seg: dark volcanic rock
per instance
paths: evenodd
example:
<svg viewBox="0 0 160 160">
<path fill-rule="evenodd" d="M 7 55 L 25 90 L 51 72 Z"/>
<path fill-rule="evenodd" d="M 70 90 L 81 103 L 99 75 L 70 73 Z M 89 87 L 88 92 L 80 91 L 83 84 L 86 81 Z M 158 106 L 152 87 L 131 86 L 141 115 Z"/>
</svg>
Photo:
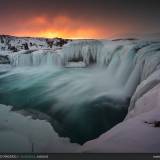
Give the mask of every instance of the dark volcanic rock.
<svg viewBox="0 0 160 160">
<path fill-rule="evenodd" d="M 155 121 L 154 123 L 154 127 L 160 127 L 160 121 Z"/>
<path fill-rule="evenodd" d="M 160 121 L 155 121 L 151 122 L 145 121 L 144 123 L 152 125 L 152 126 L 158 128 L 156 127 L 160 127 Z"/>
<path fill-rule="evenodd" d="M 111 41 L 122 41 L 126 40 L 130 41 L 139 40 L 136 38 L 122 38 L 118 39 L 114 39 Z"/>
<path fill-rule="evenodd" d="M 4 55 L 0 55 L 0 64 L 10 64 L 10 63 L 9 59 L 7 55 L 3 56 Z"/>
<path fill-rule="evenodd" d="M 14 52 L 17 52 L 18 51 L 16 47 L 14 46 L 10 46 L 9 44 L 8 49 Z"/>
<path fill-rule="evenodd" d="M 25 50 L 29 50 L 28 44 L 27 43 L 23 43 L 25 44 L 21 44 L 23 45 Z"/>
<path fill-rule="evenodd" d="M 69 40 L 66 40 L 61 38 L 60 37 L 56 43 L 55 41 L 55 45 L 61 47 L 69 42 L 67 41 Z"/>
</svg>

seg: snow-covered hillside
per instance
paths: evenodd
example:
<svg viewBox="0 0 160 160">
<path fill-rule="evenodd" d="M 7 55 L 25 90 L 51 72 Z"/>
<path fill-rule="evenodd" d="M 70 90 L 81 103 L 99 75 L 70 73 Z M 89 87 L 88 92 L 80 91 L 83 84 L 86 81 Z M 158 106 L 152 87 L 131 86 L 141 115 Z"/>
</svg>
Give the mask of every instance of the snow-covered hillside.
<svg viewBox="0 0 160 160">
<path fill-rule="evenodd" d="M 48 49 L 52 49 L 54 50 L 60 48 L 70 40 L 66 39 L 58 38 L 49 39 L 45 38 L 40 38 L 22 37 L 17 37 L 5 35 L 0 35 L 0 51 L 6 51 L 17 52 L 23 50 L 31 50 Z"/>
</svg>

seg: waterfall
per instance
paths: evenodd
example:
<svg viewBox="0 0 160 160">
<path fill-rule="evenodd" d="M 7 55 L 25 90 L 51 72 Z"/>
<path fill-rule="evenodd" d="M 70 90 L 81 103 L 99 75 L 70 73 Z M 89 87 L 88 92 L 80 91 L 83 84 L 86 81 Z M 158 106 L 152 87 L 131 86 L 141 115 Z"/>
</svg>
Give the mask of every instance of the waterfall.
<svg viewBox="0 0 160 160">
<path fill-rule="evenodd" d="M 100 95 L 104 95 L 108 97 L 120 97 L 117 99 L 126 99 L 129 97 L 131 97 L 139 83 L 144 80 L 152 73 L 156 70 L 160 68 L 160 46 L 159 42 L 139 41 L 111 41 L 89 40 L 78 40 L 69 43 L 60 50 L 56 51 L 49 50 L 45 50 L 31 51 L 33 50 L 19 52 L 10 54 L 9 58 L 13 66 L 65 66 L 69 68 L 76 67 L 82 67 L 93 66 L 97 68 L 103 68 L 104 70 L 101 75 L 98 75 L 101 79 L 93 77 L 93 82 L 95 78 L 95 80 L 100 82 L 103 87 L 98 88 L 104 88 Z"/>
<path fill-rule="evenodd" d="M 12 65 L 15 66 L 12 70 L 0 75 L 0 94 L 1 96 L 0 103 L 14 106 L 14 110 L 33 110 L 47 114 L 50 118 L 51 124 L 61 137 L 70 137 L 72 142 L 83 143 L 97 137 L 124 119 L 127 112 L 130 101 L 138 85 L 142 83 L 146 79 L 154 72 L 160 68 L 160 42 L 139 41 L 118 41 L 78 40 L 69 43 L 60 50 L 56 51 L 49 50 L 29 51 L 23 51 L 10 54 L 9 57 Z M 72 68 L 77 63 L 79 68 Z M 80 69 L 81 64 L 86 64 Z M 70 65 L 70 68 L 65 67 Z"/>
<path fill-rule="evenodd" d="M 12 65 L 15 66 L 32 66 L 49 65 L 61 65 L 62 61 L 61 63 L 61 58 L 59 54 L 56 54 L 56 53 L 52 51 L 39 50 L 37 51 L 30 51 L 28 54 L 28 51 L 22 51 L 15 53 L 13 53 L 9 55 L 9 59 Z"/>
<path fill-rule="evenodd" d="M 95 77 L 92 78 L 98 81 L 103 85 L 105 89 L 101 92 L 101 96 L 104 95 L 110 97 L 120 97 L 117 99 L 126 99 L 132 96 L 138 84 L 149 76 L 153 72 L 160 67 L 160 46 L 158 42 L 140 41 L 117 41 L 119 42 L 111 41 L 87 40 L 79 40 L 68 43 L 61 50 L 55 51 L 49 50 L 27 51 L 23 51 L 15 53 L 10 54 L 9 58 L 13 66 L 65 66 L 70 68 L 75 67 L 80 67 L 91 66 L 93 65 L 99 68 L 104 68 L 103 74 L 98 75 L 103 80 L 100 80 Z"/>
</svg>

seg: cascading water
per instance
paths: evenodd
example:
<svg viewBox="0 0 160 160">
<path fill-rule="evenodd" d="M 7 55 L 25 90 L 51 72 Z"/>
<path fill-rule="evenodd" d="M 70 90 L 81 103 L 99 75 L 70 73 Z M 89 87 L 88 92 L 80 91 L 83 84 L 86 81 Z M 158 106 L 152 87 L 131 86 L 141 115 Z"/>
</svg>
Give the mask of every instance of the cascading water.
<svg viewBox="0 0 160 160">
<path fill-rule="evenodd" d="M 12 65 L 15 66 L 32 66 L 53 65 L 60 65 L 62 64 L 60 55 L 55 52 L 51 50 L 46 51 L 44 50 L 39 50 L 37 51 L 22 51 L 15 53 L 13 53 L 9 55 L 9 59 Z"/>
<path fill-rule="evenodd" d="M 16 67 L 0 74 L 0 103 L 14 106 L 12 110 L 22 110 L 29 114 L 37 115 L 40 112 L 45 114 L 52 125 L 59 135 L 65 137 L 70 137 L 72 142 L 83 143 L 98 136 L 123 120 L 127 112 L 130 100 L 138 84 L 156 68 L 160 63 L 160 58 L 155 60 L 156 64 L 151 67 L 147 60 L 153 55 L 159 57 L 158 45 L 155 43 L 151 44 L 147 42 L 117 42 L 87 41 L 76 41 L 67 45 L 61 50 L 57 52 L 45 51 L 35 51 L 28 54 L 22 53 L 13 53 L 10 57 L 11 64 Z M 87 68 L 65 68 L 64 66 L 71 62 L 82 62 L 86 64 Z M 148 48 L 152 48 L 152 53 L 151 55 L 147 52 Z M 150 66 L 150 72 L 145 68 Z"/>
</svg>

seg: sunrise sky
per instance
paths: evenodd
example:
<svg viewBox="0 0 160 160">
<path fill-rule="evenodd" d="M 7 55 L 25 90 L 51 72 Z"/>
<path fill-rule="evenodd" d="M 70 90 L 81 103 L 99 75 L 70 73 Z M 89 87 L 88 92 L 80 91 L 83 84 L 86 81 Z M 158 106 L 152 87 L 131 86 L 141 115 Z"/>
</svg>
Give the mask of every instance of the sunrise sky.
<svg viewBox="0 0 160 160">
<path fill-rule="evenodd" d="M 69 38 L 106 38 L 115 37 L 119 35 L 138 34 L 149 33 L 153 33 L 160 32 L 160 0 L 0 0 L 0 34 L 5 34 L 19 36 L 47 37 L 50 38 L 56 37 Z"/>
</svg>

